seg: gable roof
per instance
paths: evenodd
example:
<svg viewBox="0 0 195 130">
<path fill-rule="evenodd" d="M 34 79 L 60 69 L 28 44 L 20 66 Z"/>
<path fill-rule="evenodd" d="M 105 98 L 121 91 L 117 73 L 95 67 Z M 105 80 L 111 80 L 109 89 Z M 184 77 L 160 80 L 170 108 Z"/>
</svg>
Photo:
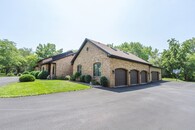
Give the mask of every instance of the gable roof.
<svg viewBox="0 0 195 130">
<path fill-rule="evenodd" d="M 68 56 L 76 54 L 72 51 L 69 51 L 56 55 L 40 60 L 39 62 L 46 60 L 46 62 L 41 63 L 44 64 L 50 63 L 57 60 L 64 58 Z"/>
<path fill-rule="evenodd" d="M 120 59 L 130 61 L 136 62 L 144 64 L 151 65 L 151 64 L 144 60 L 130 53 L 127 53 L 120 50 L 109 47 L 106 45 L 102 43 L 92 40 L 86 38 L 78 51 L 74 57 L 71 62 L 73 64 L 76 59 L 84 46 L 85 46 L 86 43 L 89 42 L 91 43 L 103 51 L 108 55 L 108 57 Z"/>
</svg>

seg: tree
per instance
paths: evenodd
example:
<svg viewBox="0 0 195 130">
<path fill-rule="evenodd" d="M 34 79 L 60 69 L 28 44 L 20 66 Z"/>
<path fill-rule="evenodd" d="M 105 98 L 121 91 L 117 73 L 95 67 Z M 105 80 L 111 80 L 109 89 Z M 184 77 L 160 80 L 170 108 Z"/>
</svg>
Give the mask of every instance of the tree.
<svg viewBox="0 0 195 130">
<path fill-rule="evenodd" d="M 155 66 L 161 67 L 161 54 L 160 54 L 158 49 L 154 49 L 154 51 L 151 51 L 151 53 L 148 61 L 150 61 L 148 62 Z"/>
<path fill-rule="evenodd" d="M 19 54 L 17 50 L 16 45 L 15 43 L 6 39 L 4 40 L 0 40 L 0 65 L 2 69 L 6 69 L 5 70 L 6 75 L 10 70 L 14 68 L 17 63 L 18 65 L 18 61 L 17 61 L 19 57 Z"/>
<path fill-rule="evenodd" d="M 173 69 L 181 69 L 182 67 L 181 62 L 180 45 L 178 41 L 173 38 L 171 40 L 170 38 L 167 42 L 169 43 L 169 49 L 163 51 L 161 59 L 162 59 L 162 66 L 165 70 L 165 76 L 168 77 L 172 77 L 176 76 L 172 73 Z"/>
<path fill-rule="evenodd" d="M 114 47 L 117 48 L 123 51 L 132 53 L 133 54 L 147 61 L 148 61 L 149 57 L 150 56 L 152 51 L 152 47 L 150 46 L 146 47 L 148 46 L 145 46 L 138 42 L 132 42 L 128 43 L 127 42 L 123 43 L 120 45 Z"/>
<path fill-rule="evenodd" d="M 43 59 L 51 56 L 59 54 L 63 52 L 63 49 L 56 50 L 56 45 L 51 43 L 46 43 L 48 44 L 39 44 L 36 49 L 36 54 L 37 54 L 39 59 Z"/>
</svg>

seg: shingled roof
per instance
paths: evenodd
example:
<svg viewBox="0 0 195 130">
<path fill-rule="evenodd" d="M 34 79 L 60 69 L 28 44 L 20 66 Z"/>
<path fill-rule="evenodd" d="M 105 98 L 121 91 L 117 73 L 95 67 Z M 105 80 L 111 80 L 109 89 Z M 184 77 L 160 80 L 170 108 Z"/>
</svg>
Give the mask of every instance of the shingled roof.
<svg viewBox="0 0 195 130">
<path fill-rule="evenodd" d="M 47 63 L 51 63 L 52 62 L 63 58 L 75 54 L 73 51 L 69 51 L 56 55 L 41 60 L 41 61 L 47 60 L 47 61 L 41 64 L 47 64 Z M 39 62 L 41 62 L 39 61 Z M 48 60 L 47 59 L 48 59 Z"/>
<path fill-rule="evenodd" d="M 130 53 L 124 52 L 118 49 L 112 48 L 102 43 L 86 38 L 78 51 L 73 59 L 71 63 L 73 64 L 75 60 L 76 59 L 80 52 L 87 42 L 89 42 L 93 44 L 100 49 L 106 53 L 107 53 L 108 57 L 120 59 L 126 60 L 130 61 L 137 62 L 144 64 L 151 65 L 151 64 L 144 60 Z"/>
</svg>

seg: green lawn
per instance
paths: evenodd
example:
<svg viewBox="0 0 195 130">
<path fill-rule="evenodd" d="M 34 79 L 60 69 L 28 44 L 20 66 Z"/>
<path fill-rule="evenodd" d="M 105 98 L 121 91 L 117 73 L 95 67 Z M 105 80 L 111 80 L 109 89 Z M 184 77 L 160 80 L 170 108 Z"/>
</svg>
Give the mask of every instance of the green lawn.
<svg viewBox="0 0 195 130">
<path fill-rule="evenodd" d="M 65 92 L 81 90 L 88 89 L 91 87 L 89 86 L 88 86 L 80 84 L 67 81 L 61 80 L 37 80 L 34 82 L 22 82 L 14 83 L 4 86 L 0 87 L 0 97 L 14 97 L 27 96 L 36 95 L 47 94 L 61 92 Z"/>
<path fill-rule="evenodd" d="M 185 82 L 179 79 L 176 80 L 175 78 L 162 78 L 163 81 L 172 81 Z"/>
</svg>

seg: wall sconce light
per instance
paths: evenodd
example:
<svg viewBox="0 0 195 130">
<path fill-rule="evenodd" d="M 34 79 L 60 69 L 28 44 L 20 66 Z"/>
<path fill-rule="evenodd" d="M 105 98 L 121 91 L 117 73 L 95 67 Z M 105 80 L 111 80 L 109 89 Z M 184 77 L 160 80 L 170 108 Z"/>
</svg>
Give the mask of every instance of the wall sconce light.
<svg viewBox="0 0 195 130">
<path fill-rule="evenodd" d="M 113 75 L 115 72 L 113 69 L 112 71 Z"/>
</svg>

